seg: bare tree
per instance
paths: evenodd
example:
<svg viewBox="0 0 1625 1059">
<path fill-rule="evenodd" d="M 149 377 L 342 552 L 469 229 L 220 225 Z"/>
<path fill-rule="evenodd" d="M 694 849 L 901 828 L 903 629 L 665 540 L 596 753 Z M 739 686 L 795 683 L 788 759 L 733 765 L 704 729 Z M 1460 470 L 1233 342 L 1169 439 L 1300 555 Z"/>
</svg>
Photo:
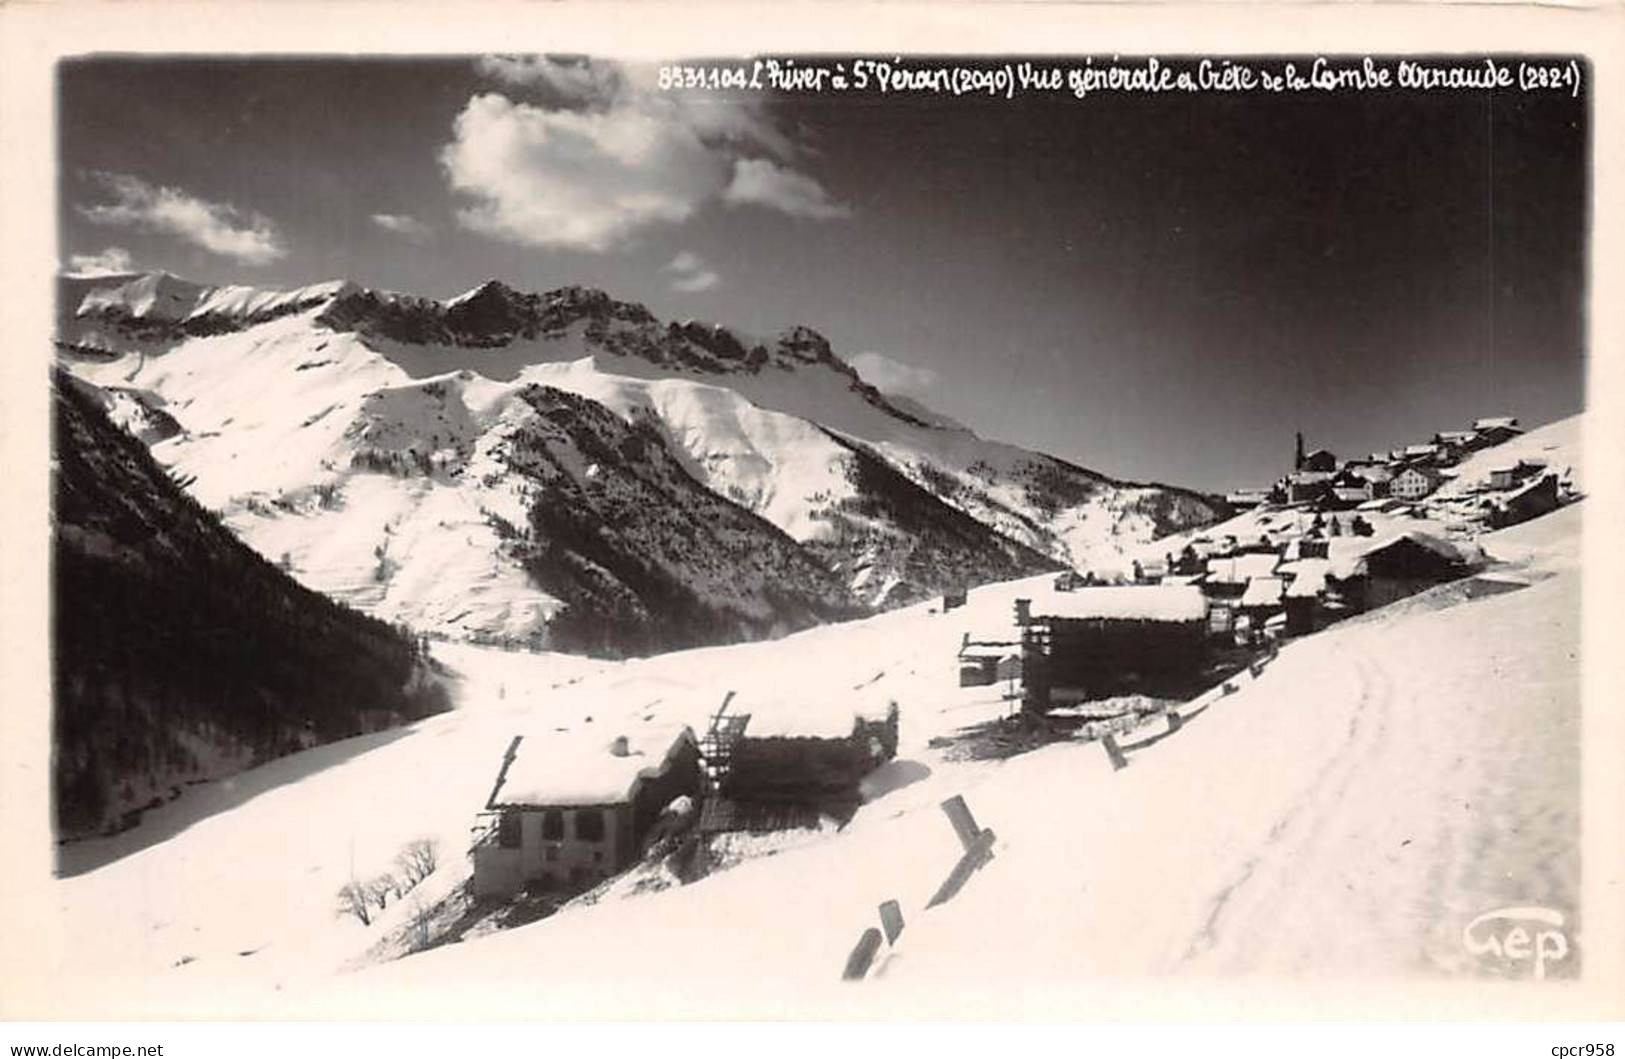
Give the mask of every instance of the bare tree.
<svg viewBox="0 0 1625 1059">
<path fill-rule="evenodd" d="M 368 902 L 369 895 L 366 887 L 352 879 L 338 891 L 338 915 L 353 915 L 364 925 L 371 925 L 371 915 Z"/>
<path fill-rule="evenodd" d="M 375 877 L 365 885 L 365 895 L 381 910 L 385 908 L 390 897 L 399 891 L 399 884 L 393 875 L 386 872 Z"/>
<path fill-rule="evenodd" d="M 434 872 L 438 862 L 438 844 L 434 839 L 420 838 L 408 844 L 397 857 L 396 862 L 409 889 Z"/>
</svg>

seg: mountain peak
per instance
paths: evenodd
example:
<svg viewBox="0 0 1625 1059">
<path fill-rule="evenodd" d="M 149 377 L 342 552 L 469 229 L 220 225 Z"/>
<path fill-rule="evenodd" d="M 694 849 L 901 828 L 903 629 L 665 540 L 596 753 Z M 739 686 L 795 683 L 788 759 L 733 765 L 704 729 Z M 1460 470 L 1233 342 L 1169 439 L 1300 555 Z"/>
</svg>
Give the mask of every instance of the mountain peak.
<svg viewBox="0 0 1625 1059">
<path fill-rule="evenodd" d="M 490 278 L 444 303 L 449 308 L 470 302 L 496 300 L 509 301 L 522 300 L 523 294 L 497 278 Z"/>
</svg>

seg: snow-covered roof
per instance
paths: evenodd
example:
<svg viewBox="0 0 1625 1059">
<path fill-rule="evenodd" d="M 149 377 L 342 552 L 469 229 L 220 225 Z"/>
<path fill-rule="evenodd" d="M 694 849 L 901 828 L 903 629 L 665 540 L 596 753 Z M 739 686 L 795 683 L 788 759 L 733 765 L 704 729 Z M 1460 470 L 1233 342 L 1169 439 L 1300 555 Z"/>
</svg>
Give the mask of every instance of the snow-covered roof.
<svg viewBox="0 0 1625 1059">
<path fill-rule="evenodd" d="M 960 650 L 958 656 L 962 660 L 979 659 L 1001 659 L 1019 654 L 1019 646 L 1010 644 L 971 643 L 964 645 Z"/>
<path fill-rule="evenodd" d="M 666 768 L 672 753 L 685 741 L 693 741 L 693 731 L 683 724 L 642 724 L 619 732 L 607 726 L 603 731 L 539 732 L 521 738 L 490 799 L 490 806 L 576 806 L 615 804 L 628 800 L 638 779 L 659 774 Z M 625 737 L 625 755 L 614 753 L 620 737 Z"/>
<path fill-rule="evenodd" d="M 970 628 L 962 635 L 962 644 L 970 646 L 1002 646 L 1019 645 L 1021 638 L 1020 628 L 1014 623 L 1013 618 L 1008 624 L 998 625 L 991 623 Z"/>
<path fill-rule="evenodd" d="M 1291 579 L 1285 590 L 1284 595 L 1289 598 L 1298 598 L 1317 595 L 1325 588 L 1327 574 L 1331 566 L 1331 560 L 1324 558 L 1305 558 L 1282 564 L 1278 571 L 1283 575 L 1289 575 Z"/>
<path fill-rule="evenodd" d="M 1501 503 L 1506 503 L 1516 500 L 1541 489 L 1551 475 L 1547 474 L 1533 477 L 1526 482 L 1500 496 Z"/>
<path fill-rule="evenodd" d="M 1209 583 L 1240 584 L 1253 578 L 1268 576 L 1274 571 L 1279 561 L 1279 555 L 1273 553 L 1254 553 L 1224 558 L 1208 559 L 1207 566 Z"/>
<path fill-rule="evenodd" d="M 1363 572 L 1366 560 L 1372 555 L 1407 540 L 1452 561 L 1459 562 L 1466 561 L 1462 551 L 1451 543 L 1417 529 L 1369 537 L 1342 537 L 1329 541 L 1330 575 L 1340 580 L 1352 578 Z"/>
<path fill-rule="evenodd" d="M 1508 416 L 1490 417 L 1476 419 L 1473 424 L 1473 431 L 1483 431 L 1500 428 L 1509 428 L 1516 429 L 1518 425 L 1518 417 Z"/>
<path fill-rule="evenodd" d="M 1199 588 L 1194 586 L 1165 584 L 1152 586 L 1123 586 L 1087 588 L 1056 597 L 1042 605 L 1041 616 L 1066 619 L 1114 619 L 1176 621 L 1202 620 L 1206 615 L 1206 602 Z"/>
<path fill-rule="evenodd" d="M 804 737 L 813 738 L 844 738 L 851 735 L 858 724 L 883 722 L 897 703 L 891 696 L 871 688 L 853 689 L 844 685 L 818 690 L 787 691 L 781 695 L 736 695 L 727 712 L 751 715 L 745 731 L 746 738 Z"/>
<path fill-rule="evenodd" d="M 1438 450 L 1438 446 L 1431 443 L 1420 443 L 1406 446 L 1402 451 L 1405 456 L 1424 456 L 1436 454 Z"/>
<path fill-rule="evenodd" d="M 1256 577 L 1250 580 L 1239 602 L 1241 607 L 1274 605 L 1280 602 L 1285 585 L 1283 578 L 1272 576 Z"/>
</svg>

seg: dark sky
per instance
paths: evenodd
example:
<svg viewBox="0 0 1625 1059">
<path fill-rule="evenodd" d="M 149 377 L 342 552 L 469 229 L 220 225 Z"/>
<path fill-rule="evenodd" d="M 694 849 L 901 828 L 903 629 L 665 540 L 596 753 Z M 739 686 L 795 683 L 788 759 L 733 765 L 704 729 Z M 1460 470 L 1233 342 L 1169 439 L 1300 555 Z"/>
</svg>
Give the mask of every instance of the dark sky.
<svg viewBox="0 0 1625 1059">
<path fill-rule="evenodd" d="M 1024 95 L 1012 100 L 917 94 L 661 93 L 653 71 L 595 63 L 462 59 L 189 62 L 95 58 L 61 67 L 63 262 L 120 248 L 134 263 L 204 280 L 292 286 L 342 276 L 370 285 L 446 297 L 494 275 L 526 290 L 586 282 L 671 316 L 708 318 L 760 333 L 806 322 L 874 377 L 989 435 L 1050 452 L 1111 474 L 1216 489 L 1268 481 L 1287 468 L 1294 429 L 1341 453 L 1393 447 L 1486 415 L 1514 414 L 1535 425 L 1583 407 L 1589 131 L 1587 93 L 1476 90 Z"/>
</svg>

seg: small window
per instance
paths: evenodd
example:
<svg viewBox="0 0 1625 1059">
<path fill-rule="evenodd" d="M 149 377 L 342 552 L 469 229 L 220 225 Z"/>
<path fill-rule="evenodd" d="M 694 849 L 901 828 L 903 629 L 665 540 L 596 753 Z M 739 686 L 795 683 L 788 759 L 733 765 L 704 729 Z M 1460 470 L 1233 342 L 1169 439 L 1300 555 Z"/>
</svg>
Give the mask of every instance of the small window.
<svg viewBox="0 0 1625 1059">
<path fill-rule="evenodd" d="M 604 856 L 603 851 L 599 850 L 595 850 L 593 855 L 595 863 L 602 863 Z"/>
<path fill-rule="evenodd" d="M 562 810 L 556 809 L 548 809 L 543 813 L 542 822 L 542 839 L 555 841 L 564 839 L 564 816 Z"/>
<path fill-rule="evenodd" d="M 583 809 L 575 811 L 575 822 L 574 829 L 576 838 L 581 840 L 594 842 L 603 840 L 605 833 L 605 827 L 602 810 L 596 809 Z"/>
<path fill-rule="evenodd" d="M 499 819 L 499 845 L 503 848 L 519 848 L 521 844 L 521 816 L 516 810 L 503 810 Z"/>
</svg>

